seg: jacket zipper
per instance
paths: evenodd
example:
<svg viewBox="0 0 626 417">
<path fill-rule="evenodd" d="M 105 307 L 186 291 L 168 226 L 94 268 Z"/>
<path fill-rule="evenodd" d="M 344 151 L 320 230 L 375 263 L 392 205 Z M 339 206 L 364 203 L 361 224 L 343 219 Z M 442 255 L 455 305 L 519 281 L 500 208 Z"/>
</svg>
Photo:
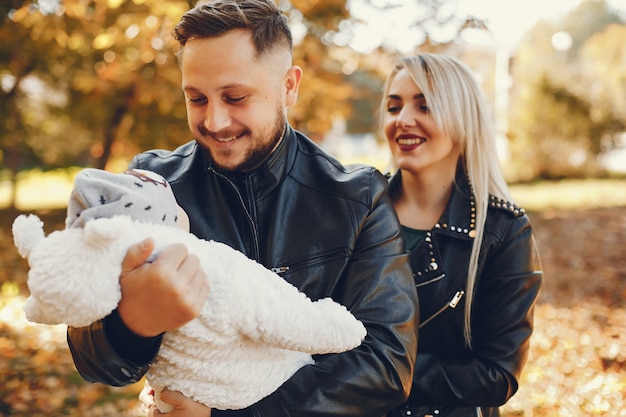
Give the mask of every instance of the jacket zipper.
<svg viewBox="0 0 626 417">
<path fill-rule="evenodd" d="M 252 229 L 253 249 L 254 250 L 253 259 L 258 261 L 260 252 L 259 248 L 259 244 L 256 225 L 249 211 L 246 206 L 240 191 L 236 185 L 227 177 L 211 168 L 209 168 L 214 174 L 224 179 L 232 188 L 235 192 L 239 199 L 239 201 L 247 218 L 248 219 Z M 246 181 L 246 189 L 248 189 Z"/>
<path fill-rule="evenodd" d="M 432 315 L 426 320 L 420 323 L 420 328 L 421 328 L 448 309 L 449 308 L 456 308 L 456 307 L 464 295 L 466 293 L 462 290 L 458 290 L 449 302 L 439 309 L 436 313 Z"/>
<path fill-rule="evenodd" d="M 301 261 L 291 265 L 270 268 L 273 273 L 281 274 L 289 271 L 296 270 L 306 267 L 322 263 L 321 261 L 327 261 L 336 259 L 346 255 L 349 252 L 345 249 L 340 249 L 324 255 L 318 256 Z"/>
<path fill-rule="evenodd" d="M 430 284 L 439 280 L 445 277 L 445 273 L 444 273 L 440 275 L 427 281 L 416 284 L 416 288 L 419 287 Z"/>
</svg>

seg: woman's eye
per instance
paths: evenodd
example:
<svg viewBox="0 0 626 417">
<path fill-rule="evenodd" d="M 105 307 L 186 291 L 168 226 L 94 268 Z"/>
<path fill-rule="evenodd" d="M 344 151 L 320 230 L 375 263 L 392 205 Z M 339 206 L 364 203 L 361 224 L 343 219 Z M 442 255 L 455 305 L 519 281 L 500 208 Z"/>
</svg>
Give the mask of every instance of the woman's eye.
<svg viewBox="0 0 626 417">
<path fill-rule="evenodd" d="M 415 103 L 418 110 L 424 113 L 428 113 L 429 112 L 429 108 L 425 100 L 419 100 Z"/>
<path fill-rule="evenodd" d="M 395 113 L 399 111 L 400 109 L 400 107 L 394 106 L 390 106 L 388 107 L 387 108 L 387 112 L 391 113 Z"/>
</svg>

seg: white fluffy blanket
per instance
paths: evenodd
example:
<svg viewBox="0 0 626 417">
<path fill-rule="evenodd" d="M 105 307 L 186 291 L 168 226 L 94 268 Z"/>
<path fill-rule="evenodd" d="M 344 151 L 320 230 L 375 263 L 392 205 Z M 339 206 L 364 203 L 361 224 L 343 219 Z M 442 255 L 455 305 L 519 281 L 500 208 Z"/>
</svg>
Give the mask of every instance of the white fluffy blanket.
<svg viewBox="0 0 626 417">
<path fill-rule="evenodd" d="M 119 216 L 89 221 L 84 228 L 72 228 L 54 232 L 45 237 L 41 220 L 35 215 L 20 215 L 13 223 L 14 242 L 21 255 L 29 260 L 28 284 L 31 294 L 24 307 L 27 319 L 34 322 L 82 327 L 106 316 L 115 309 L 121 297 L 119 282 L 122 261 L 129 246 L 150 236 L 155 239 L 157 254 L 170 243 L 181 242 L 186 244 L 190 252 L 198 255 L 209 280 L 210 294 L 199 316 L 176 331 L 165 333 L 157 358 L 148 370 L 147 380 L 157 391 L 164 388 L 178 391 L 212 408 L 225 409 L 245 408 L 271 393 L 302 366 L 313 363 L 311 355 L 346 351 L 359 346 L 366 334 L 364 326 L 343 306 L 328 298 L 313 302 L 285 280 L 227 245 L 213 241 L 205 241 L 174 227 L 155 225 L 133 221 L 129 217 Z"/>
</svg>

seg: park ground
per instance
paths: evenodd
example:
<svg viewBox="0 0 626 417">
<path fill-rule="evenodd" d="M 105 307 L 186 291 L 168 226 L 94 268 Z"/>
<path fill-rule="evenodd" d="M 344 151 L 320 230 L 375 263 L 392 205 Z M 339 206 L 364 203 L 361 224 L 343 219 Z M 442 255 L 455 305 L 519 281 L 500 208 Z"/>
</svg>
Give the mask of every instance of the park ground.
<svg viewBox="0 0 626 417">
<path fill-rule="evenodd" d="M 544 285 L 535 310 L 535 327 L 529 358 L 517 393 L 502 410 L 505 417 L 574 416 L 626 416 L 626 179 L 567 181 L 514 186 L 513 195 L 527 210 L 534 227 L 545 274 Z M 65 327 L 36 325 L 25 321 L 22 305 L 29 292 L 26 285 L 27 263 L 18 254 L 13 245 L 10 226 L 14 218 L 23 211 L 34 212 L 44 219 L 47 233 L 62 228 L 65 212 L 62 207 L 39 209 L 25 205 L 19 210 L 0 209 L 0 395 L 0 416 L 46 417 L 69 416 L 102 417 L 133 417 L 141 415 L 137 398 L 142 382 L 122 389 L 84 382 L 74 368 L 65 340 Z M 65 200 L 66 189 L 55 193 Z M 42 194 L 35 193 L 35 198 L 41 199 Z"/>
</svg>

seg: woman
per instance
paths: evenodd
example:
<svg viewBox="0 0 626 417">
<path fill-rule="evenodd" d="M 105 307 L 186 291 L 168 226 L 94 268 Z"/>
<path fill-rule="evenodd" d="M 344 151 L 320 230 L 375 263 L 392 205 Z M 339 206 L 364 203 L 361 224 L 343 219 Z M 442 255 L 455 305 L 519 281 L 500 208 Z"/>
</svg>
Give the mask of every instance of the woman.
<svg viewBox="0 0 626 417">
<path fill-rule="evenodd" d="M 451 57 L 435 54 L 420 54 L 402 59 L 387 79 L 381 106 L 381 123 L 397 172 L 391 177 L 389 191 L 401 223 L 420 301 L 421 323 L 413 384 L 409 400 L 387 416 L 499 416 L 498 408 L 517 392 L 520 374 L 526 359 L 533 326 L 532 315 L 542 278 L 530 222 L 523 210 L 512 202 L 498 162 L 493 123 L 480 88 L 467 67 Z"/>
</svg>

